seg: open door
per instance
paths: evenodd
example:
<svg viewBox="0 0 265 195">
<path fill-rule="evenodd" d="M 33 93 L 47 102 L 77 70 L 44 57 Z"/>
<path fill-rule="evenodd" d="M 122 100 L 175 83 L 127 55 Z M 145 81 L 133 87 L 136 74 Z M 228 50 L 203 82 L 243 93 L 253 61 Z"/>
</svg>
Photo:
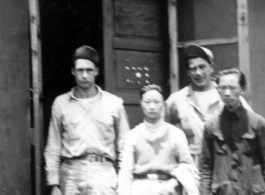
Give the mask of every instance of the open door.
<svg viewBox="0 0 265 195">
<path fill-rule="evenodd" d="M 143 120 L 142 110 L 139 107 L 139 88 L 148 83 L 152 83 L 160 85 L 163 89 L 166 97 L 168 95 L 169 83 L 168 47 L 167 6 L 167 1 L 159 0 L 103 0 L 103 13 L 104 57 L 105 79 L 105 90 L 113 93 L 123 98 L 130 122 L 132 128 Z"/>
</svg>

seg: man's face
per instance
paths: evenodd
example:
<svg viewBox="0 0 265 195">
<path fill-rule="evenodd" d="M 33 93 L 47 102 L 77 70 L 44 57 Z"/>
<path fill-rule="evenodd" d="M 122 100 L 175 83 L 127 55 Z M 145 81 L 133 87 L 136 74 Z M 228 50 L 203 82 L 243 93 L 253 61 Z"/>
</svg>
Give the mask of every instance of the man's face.
<svg viewBox="0 0 265 195">
<path fill-rule="evenodd" d="M 141 105 L 143 112 L 145 116 L 146 117 L 150 119 L 156 119 L 160 117 L 164 107 L 164 103 L 162 95 L 157 91 L 156 90 L 152 90 L 150 91 L 146 91 L 148 92 L 144 93 L 141 101 Z"/>
<path fill-rule="evenodd" d="M 89 89 L 94 86 L 95 82 L 95 78 L 98 74 L 98 69 L 93 62 L 90 61 L 85 59 L 79 59 L 75 61 L 75 65 L 73 69 L 72 67 L 72 74 L 74 75 L 77 86 L 85 90 Z"/>
<path fill-rule="evenodd" d="M 197 58 L 193 58 L 188 60 L 189 68 L 187 71 L 189 76 L 191 79 L 191 85 L 192 85 L 194 90 L 199 91 L 205 91 L 211 88 L 211 76 L 213 72 L 213 68 L 212 67 L 205 59 L 199 57 Z"/>
<path fill-rule="evenodd" d="M 239 97 L 243 94 L 243 90 L 240 85 L 239 82 L 239 76 L 236 74 L 227 74 L 229 75 L 224 75 L 219 78 L 219 83 L 218 90 L 221 97 L 226 106 L 229 110 L 234 110 L 240 103 Z"/>
</svg>

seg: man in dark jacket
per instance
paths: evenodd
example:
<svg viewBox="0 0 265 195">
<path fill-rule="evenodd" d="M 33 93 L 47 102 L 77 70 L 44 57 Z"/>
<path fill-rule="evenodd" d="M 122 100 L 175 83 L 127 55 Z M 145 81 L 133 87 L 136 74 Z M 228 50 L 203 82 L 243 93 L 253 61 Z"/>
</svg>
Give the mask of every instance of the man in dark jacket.
<svg viewBox="0 0 265 195">
<path fill-rule="evenodd" d="M 201 195 L 242 195 L 265 194 L 265 119 L 259 115 L 251 111 L 245 110 L 239 100 L 239 96 L 242 95 L 246 87 L 246 82 L 244 74 L 237 69 L 232 68 L 221 71 L 219 74 L 218 89 L 220 95 L 225 104 L 225 106 L 220 114 L 214 117 L 206 123 L 205 128 L 202 146 L 202 152 L 199 166 L 201 177 Z"/>
</svg>

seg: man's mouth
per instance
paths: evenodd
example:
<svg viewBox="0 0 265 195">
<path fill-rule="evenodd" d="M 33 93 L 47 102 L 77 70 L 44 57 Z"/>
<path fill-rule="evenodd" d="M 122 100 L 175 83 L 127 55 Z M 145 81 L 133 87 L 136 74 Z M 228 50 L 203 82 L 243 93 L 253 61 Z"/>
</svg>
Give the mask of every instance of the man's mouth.
<svg viewBox="0 0 265 195">
<path fill-rule="evenodd" d="M 84 84 L 88 84 L 88 81 L 83 81 L 80 83 Z"/>
<path fill-rule="evenodd" d="M 157 113 L 155 112 L 148 112 L 153 115 Z"/>
<path fill-rule="evenodd" d="M 233 102 L 233 99 L 225 99 L 225 102 L 229 103 Z"/>
<path fill-rule="evenodd" d="M 195 80 L 198 82 L 203 82 L 204 79 L 202 78 L 196 78 Z"/>
</svg>

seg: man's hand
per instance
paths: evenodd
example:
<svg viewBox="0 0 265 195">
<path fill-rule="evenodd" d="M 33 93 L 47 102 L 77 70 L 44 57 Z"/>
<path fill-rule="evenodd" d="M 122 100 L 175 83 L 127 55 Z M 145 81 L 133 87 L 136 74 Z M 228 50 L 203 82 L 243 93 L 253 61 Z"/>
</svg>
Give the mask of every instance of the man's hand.
<svg viewBox="0 0 265 195">
<path fill-rule="evenodd" d="M 162 194 L 163 195 L 172 195 L 176 194 L 177 187 L 178 185 L 178 181 L 175 179 L 173 178 L 169 180 L 163 185 L 166 185 L 162 188 L 164 188 L 164 190 Z"/>
<path fill-rule="evenodd" d="M 58 186 L 53 186 L 52 188 L 51 195 L 62 195 L 62 193 Z"/>
</svg>

